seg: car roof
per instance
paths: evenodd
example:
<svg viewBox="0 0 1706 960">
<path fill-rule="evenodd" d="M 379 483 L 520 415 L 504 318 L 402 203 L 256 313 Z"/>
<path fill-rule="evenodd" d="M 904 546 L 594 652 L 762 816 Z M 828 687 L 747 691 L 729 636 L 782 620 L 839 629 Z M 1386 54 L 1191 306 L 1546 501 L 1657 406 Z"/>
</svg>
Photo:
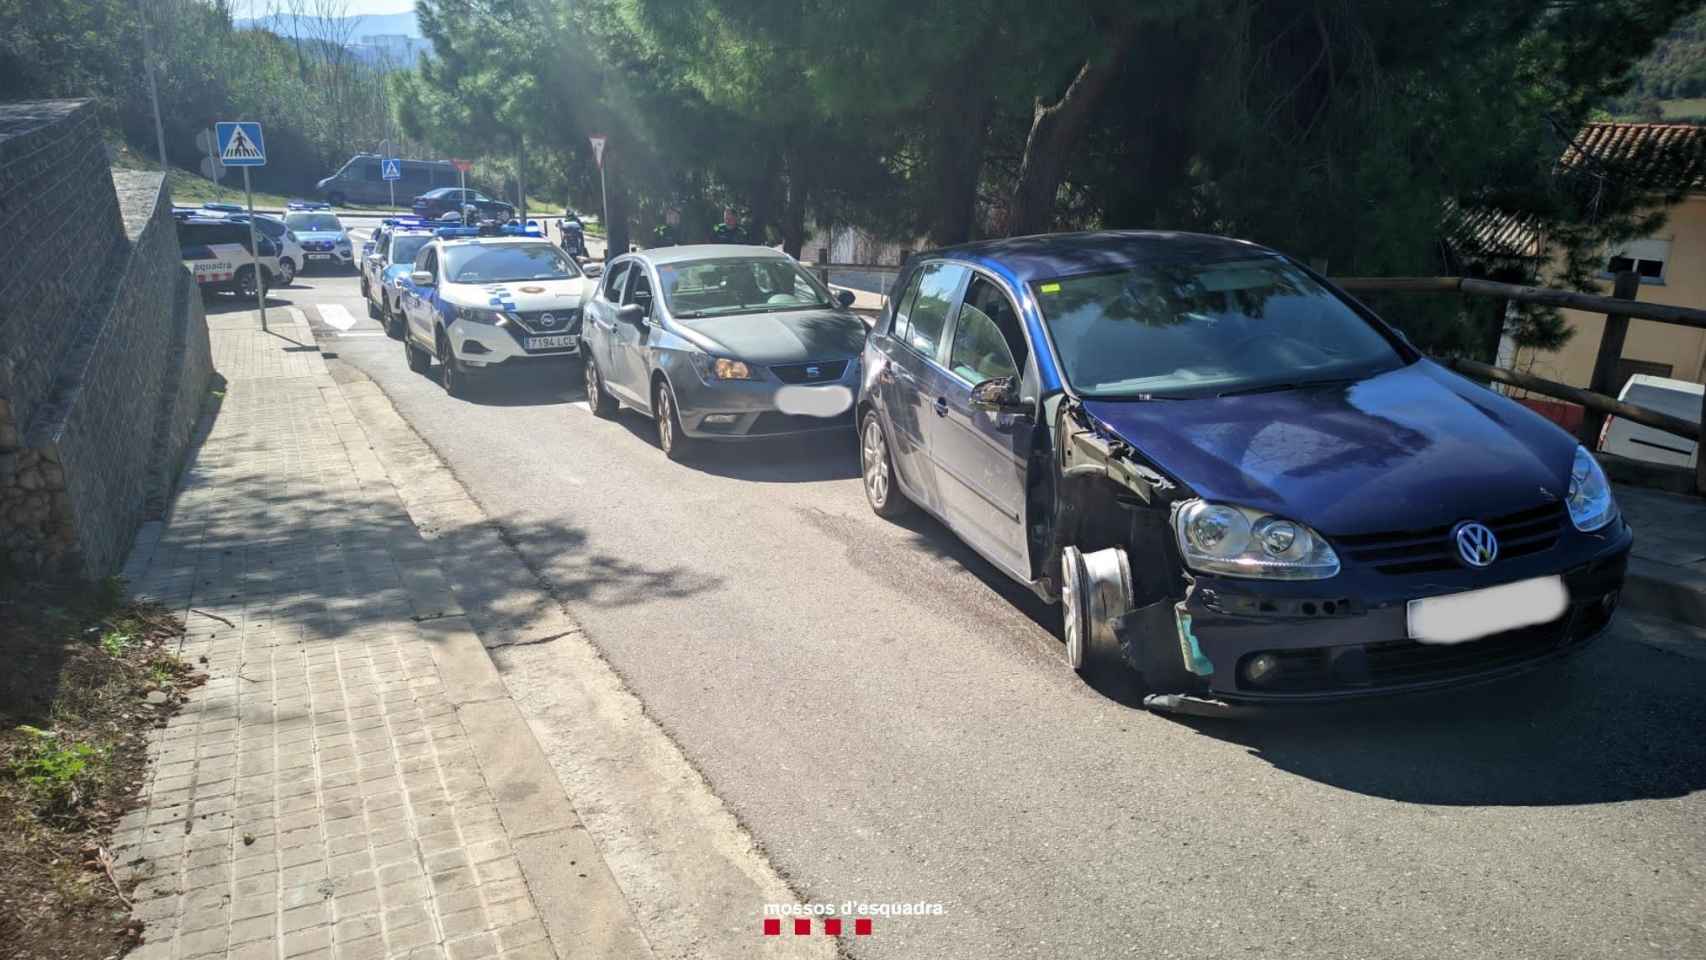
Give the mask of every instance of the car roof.
<svg viewBox="0 0 1706 960">
<path fill-rule="evenodd" d="M 695 260 L 718 259 L 753 259 L 757 258 L 790 259 L 788 255 L 769 247 L 757 245 L 697 244 L 653 248 L 641 251 L 639 255 L 655 265 Z"/>
<path fill-rule="evenodd" d="M 513 236 L 493 235 L 476 237 L 435 237 L 436 241 L 442 245 L 480 244 L 484 245 L 503 244 L 521 244 L 525 243 L 553 245 L 550 240 L 542 236 Z"/>
<path fill-rule="evenodd" d="M 1211 262 L 1260 255 L 1278 256 L 1274 251 L 1251 242 L 1205 234 L 1165 231 L 1118 230 L 1036 235 L 981 241 L 925 252 L 920 257 L 945 257 L 969 260 L 1003 268 L 1021 282 L 1124 269 L 1142 263 L 1179 262 Z"/>
<path fill-rule="evenodd" d="M 1662 390 L 1695 395 L 1706 394 L 1706 385 L 1698 383 L 1648 374 L 1633 374 L 1625 385 L 1623 392 L 1626 395 L 1631 387 L 1642 386 Z"/>
</svg>

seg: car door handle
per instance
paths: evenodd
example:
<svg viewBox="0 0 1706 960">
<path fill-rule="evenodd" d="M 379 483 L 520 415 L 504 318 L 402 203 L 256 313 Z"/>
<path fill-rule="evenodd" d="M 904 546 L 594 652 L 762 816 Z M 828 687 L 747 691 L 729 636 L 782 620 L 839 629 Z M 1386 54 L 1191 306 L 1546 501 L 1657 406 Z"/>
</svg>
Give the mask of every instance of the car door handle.
<svg viewBox="0 0 1706 960">
<path fill-rule="evenodd" d="M 937 397 L 934 402 L 934 408 L 937 415 L 945 417 L 948 411 L 948 403 L 945 397 Z"/>
</svg>

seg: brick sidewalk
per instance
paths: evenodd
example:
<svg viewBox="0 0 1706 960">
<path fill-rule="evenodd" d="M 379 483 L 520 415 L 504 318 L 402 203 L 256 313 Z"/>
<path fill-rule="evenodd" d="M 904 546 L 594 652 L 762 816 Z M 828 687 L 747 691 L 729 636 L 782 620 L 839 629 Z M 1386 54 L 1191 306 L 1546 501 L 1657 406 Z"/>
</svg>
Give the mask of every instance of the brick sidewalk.
<svg viewBox="0 0 1706 960">
<path fill-rule="evenodd" d="M 271 334 L 248 311 L 209 317 L 216 368 L 228 381 L 220 408 L 194 454 L 169 520 L 141 533 L 125 574 L 138 594 L 158 599 L 187 621 L 181 656 L 211 676 L 167 726 L 154 732 L 144 805 L 118 824 L 113 855 L 147 930 L 133 960 L 172 958 L 555 958 L 500 807 L 457 711 L 467 697 L 470 649 L 490 668 L 331 377 L 300 314 L 270 309 Z"/>
</svg>

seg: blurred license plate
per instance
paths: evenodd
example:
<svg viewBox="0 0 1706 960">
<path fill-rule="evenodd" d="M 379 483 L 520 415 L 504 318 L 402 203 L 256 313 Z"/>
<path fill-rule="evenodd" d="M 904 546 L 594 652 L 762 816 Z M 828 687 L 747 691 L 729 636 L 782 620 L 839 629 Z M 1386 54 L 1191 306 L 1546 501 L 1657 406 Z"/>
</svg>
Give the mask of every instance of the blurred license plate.
<svg viewBox="0 0 1706 960">
<path fill-rule="evenodd" d="M 530 350 L 562 348 L 574 346 L 574 336 L 568 335 L 531 337 L 526 339 L 526 347 Z"/>
<path fill-rule="evenodd" d="M 1548 576 L 1454 594 L 1411 600 L 1407 604 L 1408 636 L 1421 643 L 1454 644 L 1521 627 L 1551 622 L 1563 614 L 1568 604 L 1568 592 L 1559 576 Z"/>
<path fill-rule="evenodd" d="M 307 258 L 311 260 L 322 260 L 331 259 L 332 254 L 326 253 L 308 253 Z"/>
</svg>

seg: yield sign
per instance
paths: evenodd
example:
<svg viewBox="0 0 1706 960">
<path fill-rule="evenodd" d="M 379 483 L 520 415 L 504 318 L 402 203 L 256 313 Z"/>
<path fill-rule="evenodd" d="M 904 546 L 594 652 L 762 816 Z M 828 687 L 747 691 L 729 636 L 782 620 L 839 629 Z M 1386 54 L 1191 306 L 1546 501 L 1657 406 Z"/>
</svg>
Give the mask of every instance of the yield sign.
<svg viewBox="0 0 1706 960">
<path fill-rule="evenodd" d="M 266 164 L 265 148 L 260 122 L 217 122 L 216 127 L 216 140 L 219 150 L 219 159 L 225 166 L 261 166 Z"/>
<path fill-rule="evenodd" d="M 592 135 L 588 137 L 595 154 L 595 158 L 598 166 L 602 169 L 602 158 L 607 138 L 603 135 Z"/>
<path fill-rule="evenodd" d="M 382 179 L 386 181 L 393 181 L 401 179 L 400 166 L 399 161 L 393 157 L 382 161 Z"/>
</svg>

